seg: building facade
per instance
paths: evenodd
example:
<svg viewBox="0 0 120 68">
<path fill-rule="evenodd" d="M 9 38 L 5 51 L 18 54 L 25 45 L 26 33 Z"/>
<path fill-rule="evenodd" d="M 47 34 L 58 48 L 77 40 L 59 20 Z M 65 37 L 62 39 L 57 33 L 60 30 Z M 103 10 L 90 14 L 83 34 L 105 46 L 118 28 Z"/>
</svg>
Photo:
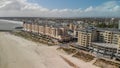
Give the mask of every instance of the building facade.
<svg viewBox="0 0 120 68">
<path fill-rule="evenodd" d="M 78 32 L 78 36 L 79 40 L 78 38 L 78 43 L 80 43 L 80 38 L 82 41 L 82 38 L 84 42 L 84 39 L 89 39 L 92 40 L 91 42 L 96 42 L 103 43 L 114 44 L 119 45 L 119 37 L 120 39 L 119 35 L 120 37 L 120 32 L 115 30 L 106 30 L 98 29 L 94 30 L 90 29 L 83 29 L 85 30 L 81 30 Z M 88 43 L 87 40 L 86 42 Z M 86 44 L 89 45 L 91 44 Z M 85 36 L 85 37 L 84 38 L 84 36 Z M 88 38 L 86 38 L 86 37 L 87 37 Z M 91 38 L 89 38 L 89 37 L 90 37 Z"/>
<path fill-rule="evenodd" d="M 114 56 L 119 56 L 120 58 L 120 34 L 119 30 L 114 30 L 106 29 L 102 30 L 104 29 L 98 29 L 94 30 L 90 29 L 86 29 L 84 30 L 80 30 L 78 33 L 78 42 L 79 46 L 87 47 L 88 48 L 95 52 L 105 55 L 107 55 L 111 56 L 112 59 Z"/>
<path fill-rule="evenodd" d="M 24 22 L 23 25 L 25 31 L 27 31 L 40 34 L 44 35 L 57 39 L 61 41 L 67 41 L 71 39 L 72 37 L 69 35 L 68 34 L 66 31 L 68 30 L 62 25 L 57 23 L 52 23 L 46 22 L 48 23 L 44 22 L 36 22 L 38 23 L 32 22 Z"/>
<path fill-rule="evenodd" d="M 92 42 L 97 41 L 97 33 L 96 29 L 91 28 L 89 29 L 79 30 L 78 33 L 78 44 L 85 47 L 88 47 L 92 45 Z"/>
</svg>

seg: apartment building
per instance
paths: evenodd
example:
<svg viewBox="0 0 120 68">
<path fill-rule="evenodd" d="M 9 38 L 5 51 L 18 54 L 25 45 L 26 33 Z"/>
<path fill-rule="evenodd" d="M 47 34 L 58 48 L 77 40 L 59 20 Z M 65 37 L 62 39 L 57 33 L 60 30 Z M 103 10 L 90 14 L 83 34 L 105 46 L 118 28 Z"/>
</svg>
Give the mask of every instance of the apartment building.
<svg viewBox="0 0 120 68">
<path fill-rule="evenodd" d="M 108 55 L 112 57 L 110 58 L 113 58 L 113 56 L 120 56 L 120 31 L 116 29 L 101 29 L 97 28 L 96 30 L 94 29 L 95 30 L 89 29 L 80 30 L 78 33 L 78 44 L 81 46 L 83 46 L 91 49 L 93 51 L 91 52 L 96 52 L 104 55 Z"/>
<path fill-rule="evenodd" d="M 41 25 L 39 25 L 39 34 L 45 34 L 45 27 Z"/>
<path fill-rule="evenodd" d="M 98 42 L 105 43 L 114 44 L 118 44 L 118 41 L 120 34 L 119 30 L 113 29 L 103 29 L 105 30 L 101 29 L 96 30 L 98 31 Z"/>
<path fill-rule="evenodd" d="M 69 25 L 68 25 L 70 30 L 76 30 L 78 25 L 78 24 L 74 22 L 75 23 L 71 22 L 73 23 L 69 23 Z"/>
<path fill-rule="evenodd" d="M 112 44 L 112 40 L 113 32 L 109 31 L 105 31 L 104 34 L 104 41 L 105 43 L 109 43 Z"/>
<path fill-rule="evenodd" d="M 112 43 L 113 36 L 113 32 L 112 31 L 104 30 L 98 30 L 98 32 L 99 36 L 98 34 L 98 40 L 99 42 L 108 43 Z"/>
<path fill-rule="evenodd" d="M 84 31 L 79 31 L 78 36 L 80 36 L 81 34 L 84 34 L 82 35 L 83 36 L 87 34 L 88 35 L 89 33 L 91 33 L 91 39 L 92 39 L 92 42 L 98 42 L 98 43 L 108 43 L 108 44 L 116 44 L 116 45 L 119 45 L 119 39 L 120 37 L 119 36 L 120 36 L 120 32 L 117 30 L 104 29 L 104 30 L 103 29 L 96 29 L 96 30 L 90 32 L 90 30 L 87 29 L 86 34 L 85 33 L 80 33 Z M 80 38 L 78 39 L 78 43 L 80 42 L 79 39 L 81 39 L 81 40 L 85 38 L 82 38 L 82 37 L 77 37 Z M 87 43 L 89 43 L 87 42 Z M 89 44 L 88 45 L 89 45 Z"/>
<path fill-rule="evenodd" d="M 83 31 L 79 31 L 78 34 L 78 41 L 79 45 L 86 47 L 90 45 L 91 45 L 91 44 L 92 38 L 91 40 L 92 33 L 90 32 L 88 33 L 84 31 L 83 33 Z"/>
<path fill-rule="evenodd" d="M 32 27 L 31 23 L 28 22 L 27 25 L 24 21 L 23 24 L 24 30 L 32 32 L 30 31 L 32 31 Z"/>
<path fill-rule="evenodd" d="M 120 37 L 118 36 L 120 36 L 119 33 L 113 33 L 112 40 L 112 44 L 118 44 L 119 40 Z"/>
<path fill-rule="evenodd" d="M 97 40 L 97 35 L 96 37 L 97 34 L 96 29 L 92 28 L 88 28 L 90 29 L 79 30 L 78 33 L 78 44 L 81 46 L 87 47 L 91 46 L 92 42 Z"/>
<path fill-rule="evenodd" d="M 50 23 L 49 21 L 47 22 L 24 22 L 23 25 L 25 31 L 27 31 L 40 34 L 48 36 L 59 40 L 66 41 L 70 40 L 71 38 L 70 34 L 69 36 L 67 32 L 66 33 L 67 30 L 64 25 L 57 23 Z"/>
<path fill-rule="evenodd" d="M 73 37 L 76 38 L 78 38 L 78 32 L 80 29 L 84 29 L 85 27 L 85 23 L 82 21 L 73 21 L 72 23 L 68 23 L 68 28 L 71 32 Z"/>
</svg>

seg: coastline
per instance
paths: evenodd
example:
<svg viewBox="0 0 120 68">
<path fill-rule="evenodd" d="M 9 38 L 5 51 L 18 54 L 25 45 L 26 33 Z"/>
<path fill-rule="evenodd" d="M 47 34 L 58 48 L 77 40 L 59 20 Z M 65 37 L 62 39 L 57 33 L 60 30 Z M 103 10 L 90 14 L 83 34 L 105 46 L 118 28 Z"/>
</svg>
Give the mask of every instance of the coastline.
<svg viewBox="0 0 120 68">
<path fill-rule="evenodd" d="M 0 63 L 1 61 L 0 68 L 4 68 L 7 63 L 5 62 L 9 62 L 6 68 L 16 68 L 16 65 L 19 68 L 19 67 L 26 68 L 26 66 L 30 68 L 32 67 L 37 68 L 52 68 L 54 64 L 54 66 L 56 68 L 74 68 L 72 67 L 59 56 L 61 55 L 63 56 L 81 68 L 88 68 L 86 67 L 93 68 L 98 68 L 98 67 L 91 64 L 92 63 L 87 63 L 83 61 L 73 57 L 67 54 L 61 52 L 55 49 L 59 48 L 56 46 L 48 46 L 41 44 L 43 45 L 34 42 L 32 41 L 27 40 L 21 37 L 15 36 L 8 33 L 3 33 L 5 32 L 1 33 L 0 34 L 0 42 L 2 43 L 1 46 L 2 50 L 0 49 L 1 50 L 0 53 L 1 55 L 0 56 L 3 55 L 2 57 L 0 57 L 2 60 L 1 59 Z M 29 61 L 29 63 L 21 63 L 24 61 L 21 61 L 22 59 L 26 60 L 23 62 L 25 62 Z M 4 57 L 4 53 L 6 55 L 8 56 Z M 10 41 L 6 43 L 5 42 L 5 41 Z M 15 63 L 14 63 L 11 61 L 15 61 Z M 9 58 L 10 56 L 11 58 L 11 59 Z M 17 56 L 18 55 L 20 56 Z M 5 63 L 2 63 L 3 62 Z M 14 64 L 11 64 L 12 63 Z M 32 63 L 34 64 L 31 64 Z M 45 64 L 47 65 L 44 65 Z M 44 67 L 41 67 L 42 66 Z"/>
</svg>

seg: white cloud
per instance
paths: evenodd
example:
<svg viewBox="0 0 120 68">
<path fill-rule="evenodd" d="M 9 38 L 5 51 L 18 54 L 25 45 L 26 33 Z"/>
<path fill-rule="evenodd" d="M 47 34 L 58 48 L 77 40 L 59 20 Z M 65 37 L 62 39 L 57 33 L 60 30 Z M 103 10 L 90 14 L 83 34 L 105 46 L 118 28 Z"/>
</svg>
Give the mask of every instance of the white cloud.
<svg viewBox="0 0 120 68">
<path fill-rule="evenodd" d="M 1 18 L 3 16 L 26 16 L 24 17 L 28 16 L 41 17 L 45 16 L 43 17 L 89 17 L 94 16 L 92 17 L 99 16 L 116 16 L 120 17 L 120 2 L 118 1 L 110 1 L 103 4 L 99 6 L 93 7 L 91 6 L 85 9 L 77 8 L 79 9 L 66 9 L 68 8 L 62 9 L 51 9 L 45 8 L 37 4 L 33 3 L 26 2 L 28 1 L 26 0 L 0 0 L 0 14 Z"/>
<path fill-rule="evenodd" d="M 93 7 L 91 6 L 89 7 L 86 9 L 85 8 L 85 12 L 88 12 L 93 10 Z"/>
</svg>

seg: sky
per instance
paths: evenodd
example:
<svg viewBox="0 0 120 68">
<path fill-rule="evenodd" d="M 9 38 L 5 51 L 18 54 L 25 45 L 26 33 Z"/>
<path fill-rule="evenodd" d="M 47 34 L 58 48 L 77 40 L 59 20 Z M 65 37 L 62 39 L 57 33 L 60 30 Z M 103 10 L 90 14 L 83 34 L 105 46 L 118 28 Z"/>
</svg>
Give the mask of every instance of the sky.
<svg viewBox="0 0 120 68">
<path fill-rule="evenodd" d="M 120 0 L 0 0 L 0 17 L 120 17 Z"/>
<path fill-rule="evenodd" d="M 37 3 L 38 3 L 38 4 L 50 9 L 62 9 L 67 8 L 72 9 L 85 8 L 89 7 L 90 6 L 96 6 L 100 5 L 105 2 L 110 1 L 108 0 L 28 0 L 28 2 Z M 111 1 L 112 1 L 113 0 L 111 0 Z"/>
</svg>

